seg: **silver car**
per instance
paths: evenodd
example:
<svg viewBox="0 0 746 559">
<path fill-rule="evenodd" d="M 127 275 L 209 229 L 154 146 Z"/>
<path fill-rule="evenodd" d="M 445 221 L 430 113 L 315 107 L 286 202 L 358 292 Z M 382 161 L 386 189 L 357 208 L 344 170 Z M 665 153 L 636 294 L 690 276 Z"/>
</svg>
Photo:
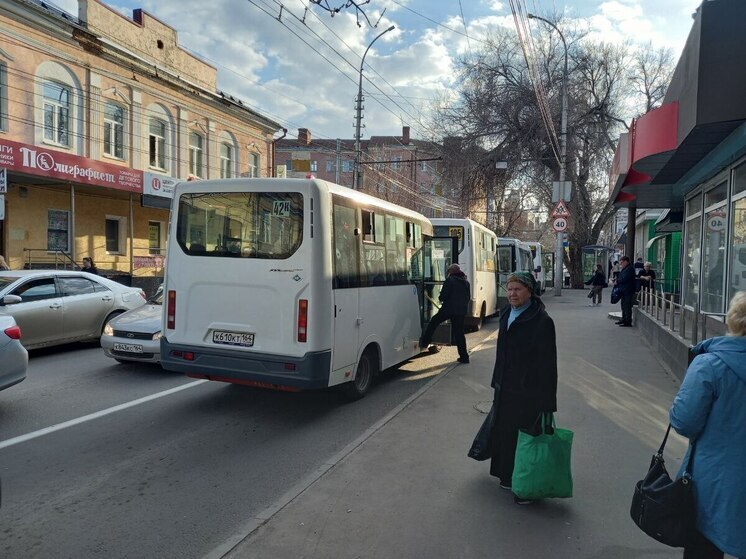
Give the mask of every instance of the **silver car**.
<svg viewBox="0 0 746 559">
<path fill-rule="evenodd" d="M 106 355 L 120 362 L 130 361 L 149 362 L 156 363 L 160 361 L 160 347 L 163 293 L 161 286 L 146 305 L 120 315 L 111 320 L 105 327 L 100 341 Z"/>
<path fill-rule="evenodd" d="M 105 325 L 115 316 L 145 304 L 146 300 L 144 292 L 138 288 L 131 288 L 99 276 L 83 272 L 55 270 L 0 271 L 0 314 L 13 316 L 23 332 L 22 344 L 29 349 L 87 340 L 99 339 Z"/>
<path fill-rule="evenodd" d="M 7 388 L 24 380 L 26 377 L 28 362 L 28 353 L 21 343 L 21 331 L 12 316 L 0 316 L 0 390 Z"/>
</svg>

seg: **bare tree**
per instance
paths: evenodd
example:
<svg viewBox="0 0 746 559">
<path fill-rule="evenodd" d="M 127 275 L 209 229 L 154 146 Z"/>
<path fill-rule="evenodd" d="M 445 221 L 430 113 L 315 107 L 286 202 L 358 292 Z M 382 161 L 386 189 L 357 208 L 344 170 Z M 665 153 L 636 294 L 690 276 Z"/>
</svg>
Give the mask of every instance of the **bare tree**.
<svg viewBox="0 0 746 559">
<path fill-rule="evenodd" d="M 574 287 L 582 287 L 582 246 L 597 244 L 601 232 L 614 210 L 609 198 L 608 173 L 619 133 L 625 129 L 631 116 L 637 113 L 634 103 L 640 101 L 639 91 L 646 91 L 644 109 L 659 101 L 665 91 L 666 59 L 663 52 L 649 60 L 631 57 L 629 46 L 592 42 L 576 29 L 563 30 L 569 39 L 567 179 L 573 183 L 567 267 Z M 462 61 L 457 98 L 438 111 L 438 122 L 447 132 L 464 138 L 465 143 L 481 147 L 484 153 L 472 172 L 477 175 L 498 157 L 508 162 L 509 170 L 502 191 L 519 191 L 518 199 L 535 201 L 547 210 L 551 207 L 551 183 L 558 177 L 559 163 L 555 140 L 542 121 L 535 89 L 530 79 L 523 53 L 514 34 L 498 30 L 476 56 Z M 555 129 L 559 130 L 564 57 L 563 46 L 551 37 L 547 41 L 536 43 L 537 62 Z M 464 198 L 484 196 L 485 183 L 472 181 L 464 185 Z M 643 86 L 631 79 L 640 64 L 649 70 Z M 496 207 L 495 211 L 504 214 L 511 208 Z M 496 204 L 507 199 L 497 196 Z"/>
<path fill-rule="evenodd" d="M 633 64 L 630 70 L 629 78 L 637 93 L 642 99 L 642 112 L 646 113 L 659 105 L 665 95 L 666 89 L 671 80 L 675 64 L 673 53 L 671 49 L 662 48 L 653 50 L 652 44 L 649 43 L 638 48 L 633 57 Z"/>
</svg>

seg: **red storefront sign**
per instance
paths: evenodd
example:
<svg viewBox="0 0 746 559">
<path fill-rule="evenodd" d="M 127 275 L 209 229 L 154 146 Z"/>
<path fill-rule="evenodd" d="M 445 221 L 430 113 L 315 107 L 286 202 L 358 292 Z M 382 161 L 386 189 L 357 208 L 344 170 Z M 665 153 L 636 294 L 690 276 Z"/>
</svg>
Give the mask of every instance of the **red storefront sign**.
<svg viewBox="0 0 746 559">
<path fill-rule="evenodd" d="M 18 172 L 38 176 L 128 191 L 128 192 L 143 193 L 143 171 L 123 167 L 62 152 L 49 149 L 44 146 L 31 145 L 0 139 L 0 166 Z"/>
</svg>

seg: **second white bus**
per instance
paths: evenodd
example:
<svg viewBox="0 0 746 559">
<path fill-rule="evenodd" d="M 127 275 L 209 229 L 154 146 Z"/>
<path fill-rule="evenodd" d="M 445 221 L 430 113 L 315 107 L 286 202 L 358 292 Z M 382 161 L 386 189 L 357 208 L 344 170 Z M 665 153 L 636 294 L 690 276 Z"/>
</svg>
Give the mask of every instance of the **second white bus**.
<svg viewBox="0 0 746 559">
<path fill-rule="evenodd" d="M 458 237 L 458 262 L 471 284 L 471 304 L 465 320 L 465 325 L 478 330 L 486 318 L 494 315 L 498 311 L 497 300 L 496 254 L 497 244 L 497 237 L 495 233 L 481 224 L 469 219 L 445 218 L 431 218 L 435 235 L 439 237 Z"/>
<path fill-rule="evenodd" d="M 165 281 L 166 306 L 161 341 L 161 358 L 164 368 L 198 378 L 294 391 L 342 385 L 351 399 L 365 395 L 375 374 L 417 354 L 423 323 L 422 275 L 425 237 L 432 234 L 432 224 L 421 214 L 319 179 L 235 179 L 181 183 L 176 187 L 172 209 Z M 441 259 L 439 269 L 450 262 L 442 250 L 436 252 Z"/>
</svg>

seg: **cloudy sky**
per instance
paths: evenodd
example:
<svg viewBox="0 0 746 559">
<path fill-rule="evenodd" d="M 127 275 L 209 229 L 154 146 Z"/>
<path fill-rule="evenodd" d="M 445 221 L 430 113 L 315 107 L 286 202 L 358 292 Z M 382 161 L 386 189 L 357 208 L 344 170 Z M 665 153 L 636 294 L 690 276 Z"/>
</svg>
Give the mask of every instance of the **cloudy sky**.
<svg viewBox="0 0 746 559">
<path fill-rule="evenodd" d="M 433 98 L 451 86 L 458 60 L 479 46 L 479 39 L 491 28 L 502 26 L 515 29 L 509 0 L 370 0 L 363 8 L 374 29 L 361 14 L 359 28 L 354 9 L 348 8 L 333 17 L 307 0 L 103 0 L 107 5 L 131 17 L 132 9 L 141 8 L 178 30 L 180 44 L 218 68 L 218 86 L 289 129 L 288 136 L 295 136 L 299 127 L 309 128 L 314 138 L 354 138 L 354 109 L 361 55 L 376 36 L 393 24 L 396 28 L 378 39 L 365 58 L 365 76 L 374 83 L 364 82 L 364 135 L 400 135 L 402 125 L 410 126 L 414 137 L 428 138 L 427 112 Z M 553 20 L 553 13 L 580 20 L 604 41 L 652 42 L 655 47 L 671 47 L 677 60 L 692 24 L 692 14 L 702 0 L 576 0 L 566 4 L 558 0 L 520 0 L 530 12 Z M 54 0 L 59 7 L 76 15 L 77 0 Z M 535 35 L 550 32 L 541 23 L 531 24 Z M 334 8 L 344 4 L 346 0 L 321 0 Z"/>
</svg>

